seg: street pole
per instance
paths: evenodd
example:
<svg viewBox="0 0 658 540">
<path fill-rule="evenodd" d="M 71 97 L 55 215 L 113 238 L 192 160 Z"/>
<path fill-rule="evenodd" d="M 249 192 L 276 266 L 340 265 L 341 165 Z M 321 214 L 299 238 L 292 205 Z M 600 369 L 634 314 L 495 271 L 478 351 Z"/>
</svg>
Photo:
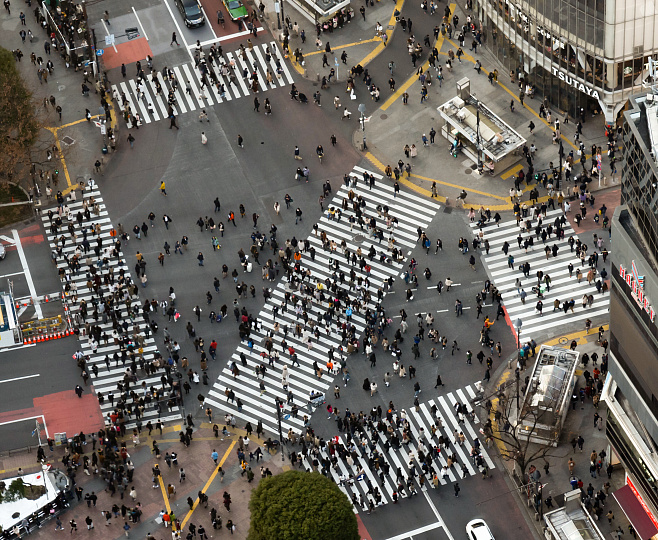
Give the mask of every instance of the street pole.
<svg viewBox="0 0 658 540">
<path fill-rule="evenodd" d="M 275 404 L 277 412 L 277 416 L 279 436 L 280 448 L 282 460 L 283 462 L 284 460 L 283 443 L 283 439 L 281 421 L 281 411 L 282 403 L 277 396 L 275 399 Z"/>
<path fill-rule="evenodd" d="M 559 173 L 557 181 L 557 189 L 558 193 L 560 191 L 562 175 L 562 171 L 564 156 L 564 149 L 562 140 L 560 140 L 559 147 Z"/>
<path fill-rule="evenodd" d="M 281 5 L 279 2 L 275 2 L 274 6 L 277 17 L 277 26 L 278 30 L 281 30 L 282 26 L 281 25 L 281 16 L 280 18 Z"/>
<path fill-rule="evenodd" d="M 516 388 L 516 395 L 517 417 L 517 424 L 519 419 L 520 413 L 520 402 L 519 391 L 520 371 L 521 367 L 520 358 L 520 336 L 522 325 L 522 321 L 519 317 L 515 323 L 515 327 L 517 331 L 517 363 L 518 365 L 515 370 Z"/>
</svg>

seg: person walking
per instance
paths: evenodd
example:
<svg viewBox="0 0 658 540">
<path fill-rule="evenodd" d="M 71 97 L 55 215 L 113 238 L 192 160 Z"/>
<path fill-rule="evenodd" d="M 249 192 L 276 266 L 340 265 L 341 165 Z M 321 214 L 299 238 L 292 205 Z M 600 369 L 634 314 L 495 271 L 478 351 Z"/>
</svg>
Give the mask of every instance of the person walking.
<svg viewBox="0 0 658 540">
<path fill-rule="evenodd" d="M 177 40 L 177 36 L 175 30 L 173 33 L 172 31 L 172 36 L 170 46 L 174 46 L 173 45 L 175 42 L 177 46 L 181 46 L 180 45 Z"/>
<path fill-rule="evenodd" d="M 237 136 L 237 144 L 240 148 L 244 148 L 244 141 L 241 135 L 239 133 Z"/>
</svg>

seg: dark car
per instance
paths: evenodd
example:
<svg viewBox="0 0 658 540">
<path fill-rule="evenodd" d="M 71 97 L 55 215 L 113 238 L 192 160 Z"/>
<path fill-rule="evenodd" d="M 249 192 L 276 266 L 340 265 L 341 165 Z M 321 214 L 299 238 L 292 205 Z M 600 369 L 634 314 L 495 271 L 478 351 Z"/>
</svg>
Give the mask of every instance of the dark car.
<svg viewBox="0 0 658 540">
<path fill-rule="evenodd" d="M 189 28 L 201 26 L 205 24 L 205 17 L 197 0 L 175 0 L 175 3 L 184 19 L 185 24 Z"/>
</svg>

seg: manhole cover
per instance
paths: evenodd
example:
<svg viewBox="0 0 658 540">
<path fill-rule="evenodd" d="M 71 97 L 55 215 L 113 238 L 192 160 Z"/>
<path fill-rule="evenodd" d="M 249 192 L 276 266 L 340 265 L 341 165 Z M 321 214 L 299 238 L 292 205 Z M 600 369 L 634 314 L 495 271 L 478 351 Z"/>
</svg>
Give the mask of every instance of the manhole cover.
<svg viewBox="0 0 658 540">
<path fill-rule="evenodd" d="M 465 174 L 470 174 L 468 175 L 472 174 L 473 170 L 469 168 L 464 170 Z"/>
<path fill-rule="evenodd" d="M 319 83 L 318 82 L 314 82 L 313 81 L 312 86 L 318 86 Z"/>
<path fill-rule="evenodd" d="M 356 243 L 362 243 L 365 239 L 364 235 L 360 234 L 358 234 L 354 236 L 352 240 Z"/>
<path fill-rule="evenodd" d="M 386 114 L 382 114 L 380 117 L 380 119 L 384 120 L 388 118 L 388 115 Z"/>
<path fill-rule="evenodd" d="M 559 338 L 559 343 L 562 345 L 564 345 L 568 343 L 568 338 L 567 338 L 563 336 Z"/>
<path fill-rule="evenodd" d="M 75 143 L 75 140 L 68 136 L 64 136 L 61 141 L 65 144 L 67 145 L 71 145 Z"/>
<path fill-rule="evenodd" d="M 444 206 L 443 211 L 443 212 L 447 214 L 451 214 L 453 209 L 453 208 L 448 206 Z"/>
</svg>

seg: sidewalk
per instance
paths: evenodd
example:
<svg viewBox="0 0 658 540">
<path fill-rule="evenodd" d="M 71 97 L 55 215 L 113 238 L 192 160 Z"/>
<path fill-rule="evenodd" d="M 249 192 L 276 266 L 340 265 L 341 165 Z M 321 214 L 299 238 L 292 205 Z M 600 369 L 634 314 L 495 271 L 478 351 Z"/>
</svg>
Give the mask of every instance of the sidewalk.
<svg viewBox="0 0 658 540">
<path fill-rule="evenodd" d="M 568 460 L 572 457 L 575 463 L 574 475 L 584 483 L 583 494 L 591 482 L 595 494 L 600 490 L 604 490 L 604 483 L 611 482 L 600 519 L 595 523 L 606 538 L 613 538 L 612 533 L 619 525 L 628 534 L 628 521 L 611 493 L 624 486 L 625 478 L 623 469 L 617 466 L 609 480 L 605 471 L 612 453 L 605 436 L 605 427 L 606 409 L 605 404 L 600 403 L 597 410 L 593 405 L 591 398 L 586 398 L 584 403 L 578 402 L 574 409 L 572 405 L 563 427 L 558 447 L 549 451 L 546 461 L 549 465 L 548 475 L 544 470 L 545 461 L 540 458 L 533 463 L 541 474 L 540 482 L 544 485 L 543 494 L 543 513 L 551 512 L 544 502 L 550 495 L 553 500 L 553 509 L 563 505 L 563 494 L 571 490 Z M 543 344 L 568 348 L 572 340 L 576 340 L 578 353 L 591 355 L 595 351 L 601 357 L 603 350 L 598 344 L 596 330 L 592 330 L 589 335 L 582 331 L 555 338 Z M 604 449 L 606 453 L 606 459 L 598 478 L 592 478 L 589 469 L 591 451 L 600 453 Z M 485 393 L 489 394 L 502 383 L 513 378 L 514 357 L 512 359 L 512 369 L 508 369 L 505 363 L 498 372 L 496 382 L 487 385 Z M 581 363 L 576 372 L 577 381 L 574 393 L 585 386 L 584 370 L 589 369 L 592 373 L 593 367 L 591 361 L 585 369 Z M 573 450 L 571 441 L 580 436 L 585 440 L 582 451 L 577 448 Z M 594 425 L 593 418 L 596 411 L 603 418 L 597 429 Z M 538 518 L 532 505 L 524 506 L 532 517 Z M 505 461 L 504 463 L 510 475 L 513 468 L 513 462 Z M 611 509 L 615 518 L 610 525 L 606 516 Z M 535 521 L 538 533 L 542 534 L 543 523 Z M 521 373 L 521 382 L 533 364 L 529 363 L 525 371 Z M 607 337 L 608 328 L 606 324 L 604 336 Z M 493 423 L 494 417 L 492 413 L 491 418 Z"/>
<path fill-rule="evenodd" d="M 553 127 L 538 115 L 541 98 L 525 98 L 523 106 L 518 100 L 518 90 L 505 75 L 499 76 L 498 83 L 490 84 L 487 75 L 496 68 L 502 75 L 504 71 L 492 54 L 485 47 L 479 47 L 477 54 L 470 52 L 467 46 L 461 63 L 456 60 L 450 73 L 445 67 L 448 51 L 457 51 L 458 42 L 440 36 L 436 44 L 439 54 L 439 63 L 444 65 L 442 85 L 435 78 L 436 70 L 431 70 L 433 82 L 429 89 L 429 98 L 424 105 L 420 103 L 420 84 L 414 74 L 392 92 L 383 83 L 388 73 L 373 73 L 382 91 L 381 105 L 372 115 L 366 127 L 369 151 L 365 156 L 382 171 L 389 163 L 393 168 L 399 159 L 411 163 L 413 168 L 411 178 L 404 183 L 429 196 L 432 182 L 436 180 L 440 199 L 445 202 L 445 197 L 454 200 L 463 188 L 469 193 L 468 206 L 478 207 L 482 205 L 499 210 L 511 210 L 508 194 L 512 179 L 522 167 L 528 169 L 524 158 L 506 171 L 496 170 L 496 176 L 479 175 L 473 162 L 461 155 L 454 159 L 449 154 L 450 143 L 439 135 L 443 122 L 436 108 L 456 95 L 456 82 L 465 77 L 470 79 L 471 92 L 525 138 L 528 146 L 534 143 L 537 149 L 534 161 L 535 172 L 544 172 L 551 161 L 557 166 L 559 145 L 552 144 Z M 603 117 L 585 121 L 581 138 L 589 152 L 592 143 L 606 149 Z M 575 161 L 577 147 L 574 143 L 576 125 L 551 109 L 554 119 L 559 117 L 565 156 L 573 151 Z M 600 187 L 595 180 L 588 187 L 592 192 L 619 184 L 620 170 L 613 178 L 608 159 L 604 159 L 603 172 L 608 184 Z M 437 132 L 436 143 L 423 148 L 422 135 L 430 132 L 433 127 Z M 416 144 L 418 156 L 410 160 L 403 154 L 403 147 Z M 354 145 L 360 145 L 363 136 L 359 130 L 354 137 Z M 474 68 L 475 60 L 481 60 L 483 67 L 479 75 Z M 408 105 L 403 105 L 402 94 L 406 91 L 409 95 Z M 528 127 L 531 120 L 537 126 L 531 136 Z M 514 113 L 510 112 L 509 101 L 516 103 Z M 467 16 L 458 8 L 457 13 L 462 20 Z M 547 191 L 540 187 L 540 194 L 543 198 Z M 580 165 L 576 165 L 574 172 L 580 172 Z M 429 65 L 426 61 L 422 69 L 427 70 Z M 357 89 L 363 84 L 359 79 Z M 529 192 L 532 186 L 523 189 Z"/>
<path fill-rule="evenodd" d="M 10 17 L 6 12 L 2 13 L 3 34 L 0 43 L 9 50 L 21 49 L 23 56 L 22 61 L 17 62 L 17 66 L 38 107 L 37 114 L 44 126 L 52 135 L 52 142 L 58 145 L 62 159 L 47 160 L 45 155 L 34 155 L 34 161 L 38 170 L 43 169 L 46 178 L 39 184 L 44 201 L 46 196 L 46 184 L 50 183 L 54 193 L 60 190 L 66 194 L 81 181 L 94 176 L 94 163 L 98 159 L 104 164 L 107 158 L 102 155 L 103 138 L 98 127 L 84 118 L 87 108 L 93 116 L 99 115 L 100 95 L 94 92 L 93 76 L 89 77 L 91 92 L 87 97 L 82 95 L 83 72 L 74 70 L 73 66 L 66 68 L 63 57 L 53 47 L 47 55 L 44 45 L 49 38 L 34 18 L 34 9 L 24 5 L 13 9 Z M 49 60 L 54 63 L 53 73 L 41 82 L 36 74 L 40 66 L 29 61 L 32 52 L 36 58 L 43 58 L 43 68 Z M 20 28 L 32 30 L 35 39 L 22 42 L 19 33 Z M 56 168 L 59 172 L 57 185 L 48 180 Z M 22 9 L 26 16 L 26 26 L 21 26 L 19 15 Z M 55 108 L 51 104 L 43 105 L 44 100 L 52 96 L 55 101 Z M 61 121 L 55 109 L 58 105 L 62 108 Z"/>
<path fill-rule="evenodd" d="M 183 539 L 187 533 L 189 524 L 203 525 L 209 537 L 230 534 L 213 530 L 209 511 L 214 507 L 222 519 L 224 529 L 228 519 L 232 519 L 236 527 L 233 537 L 237 540 L 247 538 L 250 516 L 248 505 L 252 489 L 258 486 L 261 476 L 260 466 L 267 467 L 275 475 L 289 468 L 289 460 L 282 461 L 280 453 L 270 455 L 262 446 L 263 441 L 252 435 L 249 448 L 253 453 L 259 445 L 263 452 L 263 459 L 257 464 L 255 460 L 248 462 L 255 475 L 253 482 L 248 483 L 246 476 L 242 477 L 237 457 L 237 437 L 247 435 L 244 430 L 236 428 L 230 429 L 232 435 L 227 438 L 214 438 L 211 423 L 200 423 L 195 432 L 189 449 L 179 442 L 178 431 L 185 426 L 179 424 L 166 427 L 161 437 L 156 429 L 149 438 L 146 428 L 142 432 L 139 445 L 134 449 L 130 433 L 126 439 L 127 449 L 135 468 L 133 480 L 128 487 L 122 501 L 118 492 L 112 497 L 100 475 L 85 476 L 81 466 L 77 472 L 76 482 L 84 488 L 84 494 L 95 492 L 98 497 L 96 507 L 88 508 L 84 501 L 70 500 L 71 507 L 60 516 L 65 531 L 69 531 L 68 521 L 75 518 L 80 532 L 86 530 L 85 519 L 89 515 L 94 523 L 94 530 L 83 532 L 90 538 L 117 538 L 123 535 L 124 522 L 129 521 L 131 538 L 144 538 L 149 532 L 157 538 L 170 535 L 170 530 L 165 530 L 159 518 L 160 511 L 172 509 L 183 526 Z M 0 460 L 0 479 L 15 476 L 19 466 L 26 474 L 40 470 L 35 453 L 13 455 Z M 109 528 L 100 512 L 110 510 L 114 504 L 131 508 L 140 503 L 143 514 L 140 522 L 131 524 L 129 518 L 112 518 Z M 184 467 L 187 479 L 181 484 L 176 466 L 168 468 L 164 459 L 157 461 L 150 450 L 154 440 L 158 442 L 162 455 L 175 451 L 178 455 L 179 467 Z M 31 531 L 34 538 L 53 538 L 55 519 L 42 523 L 42 528 Z M 56 447 L 53 456 L 45 447 L 47 457 L 55 468 L 65 469 L 61 463 L 64 447 Z M 151 469 L 156 462 L 161 467 L 163 484 L 153 489 Z M 218 475 L 210 454 L 217 450 L 225 476 Z M 208 508 L 198 504 L 197 496 L 199 491 L 204 491 L 209 497 Z M 227 512 L 222 503 L 224 490 L 232 496 L 231 511 Z M 170 499 L 165 498 L 166 486 L 171 483 L 176 487 L 176 494 Z M 138 494 L 134 502 L 128 495 L 133 485 Z M 195 501 L 194 512 L 189 512 L 188 497 Z M 91 455 L 92 444 L 86 444 L 86 455 Z M 217 418 L 220 429 L 224 418 Z"/>
<path fill-rule="evenodd" d="M 374 7 L 367 6 L 365 21 L 359 11 L 361 3 L 353 4 L 354 16 L 349 22 L 331 32 L 323 32 L 320 38 L 322 43 L 320 47 L 316 47 L 316 35 L 315 24 L 291 2 L 287 2 L 285 15 L 289 18 L 292 24 L 296 22 L 299 26 L 299 32 L 290 31 L 289 47 L 291 64 L 300 74 L 313 81 L 320 81 L 323 76 L 328 76 L 330 68 L 335 68 L 337 79 L 332 79 L 331 84 L 344 84 L 351 68 L 358 64 L 364 66 L 385 49 L 382 37 L 377 36 L 376 26 L 380 24 L 390 40 L 395 24 L 394 11 L 402 8 L 405 0 L 396 0 L 395 4 L 387 0 L 376 0 Z M 284 31 L 278 30 L 273 0 L 266 1 L 266 17 L 271 31 L 281 42 Z M 304 59 L 303 66 L 294 61 L 293 53 L 297 48 L 302 52 Z M 323 66 L 323 56 L 328 42 L 332 52 L 327 53 L 328 67 Z M 302 29 L 306 34 L 306 42 L 302 44 L 301 33 Z M 344 63 L 341 58 L 343 52 L 347 53 L 347 59 Z"/>
</svg>

